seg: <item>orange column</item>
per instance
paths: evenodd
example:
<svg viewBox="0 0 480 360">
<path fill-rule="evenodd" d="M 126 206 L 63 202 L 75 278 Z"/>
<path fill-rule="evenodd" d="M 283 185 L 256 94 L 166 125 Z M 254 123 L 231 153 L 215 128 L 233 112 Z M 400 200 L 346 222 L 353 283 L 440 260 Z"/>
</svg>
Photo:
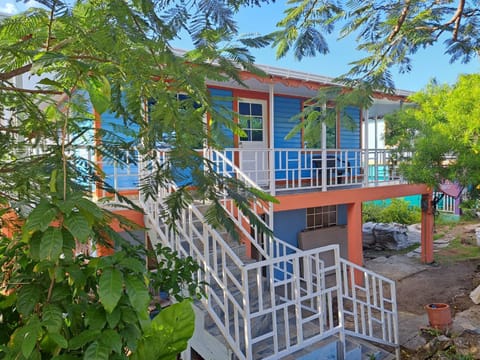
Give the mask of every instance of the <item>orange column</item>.
<svg viewBox="0 0 480 360">
<path fill-rule="evenodd" d="M 434 262 L 433 251 L 433 243 L 434 221 L 434 215 L 431 198 L 431 193 L 427 194 L 422 194 L 421 203 L 422 214 L 421 215 L 421 262 L 428 264 Z"/>
<path fill-rule="evenodd" d="M 348 254 L 348 260 L 360 266 L 363 266 L 363 253 L 362 230 L 362 202 L 356 202 L 347 205 L 347 232 Z"/>
</svg>

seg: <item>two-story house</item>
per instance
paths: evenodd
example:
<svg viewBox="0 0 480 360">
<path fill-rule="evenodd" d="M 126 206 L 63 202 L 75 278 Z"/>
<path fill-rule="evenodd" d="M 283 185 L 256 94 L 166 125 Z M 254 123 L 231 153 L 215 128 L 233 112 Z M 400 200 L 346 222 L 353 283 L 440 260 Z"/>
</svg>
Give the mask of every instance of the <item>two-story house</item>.
<svg viewBox="0 0 480 360">
<path fill-rule="evenodd" d="M 276 197 L 279 203 L 251 202 L 252 209 L 272 232 L 273 236 L 258 231 L 226 195 L 221 203 L 234 221 L 242 243 L 234 243 L 221 230 L 211 228 L 202 216 L 202 205 L 192 205 L 184 211 L 176 235 L 170 231 L 160 216 L 164 197 L 176 189 L 174 183 L 160 190 L 158 200 L 145 200 L 137 193 L 138 174 L 151 169 L 143 164 L 121 167 L 103 163 L 103 168 L 114 186 L 123 193 L 138 198 L 146 213 L 145 219 L 136 219 L 147 227 L 148 241 L 152 244 L 163 241 L 181 254 L 193 256 L 202 266 L 200 278 L 210 285 L 206 287 L 207 296 L 197 310 L 197 328 L 186 357 L 212 359 L 280 359 L 359 358 L 363 346 L 351 346 L 351 338 L 367 340 L 390 346 L 398 352 L 398 329 L 394 283 L 363 268 L 362 231 L 362 202 L 420 194 L 422 209 L 421 261 L 428 263 L 433 261 L 433 218 L 430 188 L 423 184 L 408 184 L 401 177 L 395 160 L 386 149 L 368 148 L 368 120 L 398 109 L 409 93 L 397 90 L 394 94 L 374 93 L 374 104 L 368 109 L 351 106 L 336 114 L 336 123 L 322 123 L 316 139 L 302 130 L 287 136 L 300 119 L 295 118 L 319 89 L 334 85 L 332 78 L 272 67 L 260 66 L 267 76 L 262 77 L 246 72 L 240 73 L 246 87 L 232 81 L 224 83 L 206 80 L 206 84 L 217 105 L 232 111 L 232 121 L 237 122 L 244 134 L 239 135 L 215 124 L 215 119 L 208 116 L 206 121 L 214 136 L 222 136 L 224 149 L 200 149 L 216 171 L 227 177 L 233 177 Z M 97 116 L 97 127 L 110 127 L 118 121 L 112 113 Z M 168 161 L 168 149 L 158 149 L 159 162 Z"/>
</svg>

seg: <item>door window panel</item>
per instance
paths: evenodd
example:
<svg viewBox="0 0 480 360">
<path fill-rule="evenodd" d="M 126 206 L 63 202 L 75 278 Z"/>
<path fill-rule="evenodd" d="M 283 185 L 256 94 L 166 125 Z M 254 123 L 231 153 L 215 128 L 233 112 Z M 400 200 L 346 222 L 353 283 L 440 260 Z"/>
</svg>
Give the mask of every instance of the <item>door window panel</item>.
<svg viewBox="0 0 480 360">
<path fill-rule="evenodd" d="M 252 103 L 244 101 L 239 101 L 239 125 L 242 130 L 246 133 L 240 136 L 240 141 L 252 141 L 259 142 L 263 141 L 264 137 L 263 130 L 263 108 L 262 104 L 256 103 Z"/>
</svg>

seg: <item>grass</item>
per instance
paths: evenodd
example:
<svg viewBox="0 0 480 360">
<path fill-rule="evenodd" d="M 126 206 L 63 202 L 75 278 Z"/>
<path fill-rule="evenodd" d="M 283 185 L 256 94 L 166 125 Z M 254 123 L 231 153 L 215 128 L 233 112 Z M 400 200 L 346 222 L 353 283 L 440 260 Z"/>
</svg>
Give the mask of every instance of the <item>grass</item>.
<svg viewBox="0 0 480 360">
<path fill-rule="evenodd" d="M 463 240 L 458 237 L 453 239 L 448 246 L 440 250 L 434 254 L 435 261 L 442 264 L 449 264 L 454 263 L 459 261 L 475 259 L 480 259 L 480 247 L 470 241 Z"/>
<path fill-rule="evenodd" d="M 447 225 L 451 227 L 458 225 L 462 220 L 461 218 L 447 214 L 440 213 L 439 215 L 435 217 L 435 225 L 443 225 L 443 226 Z"/>
</svg>

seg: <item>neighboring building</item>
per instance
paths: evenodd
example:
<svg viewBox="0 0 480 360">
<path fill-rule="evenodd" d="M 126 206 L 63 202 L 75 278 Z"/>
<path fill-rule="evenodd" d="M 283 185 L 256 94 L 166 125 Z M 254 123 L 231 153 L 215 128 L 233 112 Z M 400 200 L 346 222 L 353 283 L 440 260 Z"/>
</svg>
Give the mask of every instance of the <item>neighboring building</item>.
<svg viewBox="0 0 480 360">
<path fill-rule="evenodd" d="M 433 217 L 430 188 L 423 184 L 407 184 L 397 172 L 397 164 L 386 149 L 381 149 L 365 140 L 370 132 L 365 120 L 397 109 L 410 93 L 398 90 L 394 95 L 375 93 L 372 109 L 346 108 L 348 118 L 338 113 L 335 126 L 325 126 L 315 149 L 304 141 L 304 133 L 300 132 L 289 138 L 285 138 L 295 124 L 290 118 L 299 113 L 320 88 L 334 84 L 331 78 L 272 67 L 260 66 L 268 76 L 262 77 L 246 72 L 241 72 L 246 88 L 233 81 L 225 83 L 206 80 L 206 84 L 212 96 L 222 98 L 216 103 L 242 115 L 240 125 L 247 135 L 243 138 L 220 127 L 211 126 L 215 119 L 207 118 L 212 130 L 225 139 L 224 150 L 203 149 L 205 156 L 215 164 L 215 170 L 226 176 L 233 176 L 273 195 L 279 200 L 278 204 L 253 203 L 252 208 L 273 232 L 273 238 L 257 230 L 227 196 L 222 203 L 236 224 L 243 244 L 232 244 L 228 238 L 205 224 L 200 205 L 193 205 L 185 210 L 177 236 L 170 233 L 159 215 L 164 196 L 174 190 L 174 185 L 162 190 L 155 201 L 139 199 L 146 212 L 145 221 L 149 243 L 164 242 L 182 254 L 193 256 L 202 266 L 204 272 L 199 277 L 210 284 L 204 304 L 208 315 L 198 308 L 197 315 L 197 329 L 188 354 L 215 359 L 237 358 L 242 359 L 285 358 L 308 359 L 334 355 L 355 360 L 361 347 L 355 345 L 350 351 L 346 337 L 352 336 L 392 346 L 398 350 L 398 329 L 394 283 L 363 268 L 362 231 L 362 202 L 420 194 L 422 200 L 421 260 L 427 264 L 433 261 Z M 137 196 L 137 171 L 147 171 L 134 165 L 122 168 L 104 164 L 104 170 L 118 189 L 132 196 Z M 109 126 L 119 120 L 109 114 L 98 117 L 97 126 Z M 159 149 L 159 158 L 168 161 L 168 150 Z M 334 345 L 328 340 L 333 337 L 338 340 Z"/>
</svg>

